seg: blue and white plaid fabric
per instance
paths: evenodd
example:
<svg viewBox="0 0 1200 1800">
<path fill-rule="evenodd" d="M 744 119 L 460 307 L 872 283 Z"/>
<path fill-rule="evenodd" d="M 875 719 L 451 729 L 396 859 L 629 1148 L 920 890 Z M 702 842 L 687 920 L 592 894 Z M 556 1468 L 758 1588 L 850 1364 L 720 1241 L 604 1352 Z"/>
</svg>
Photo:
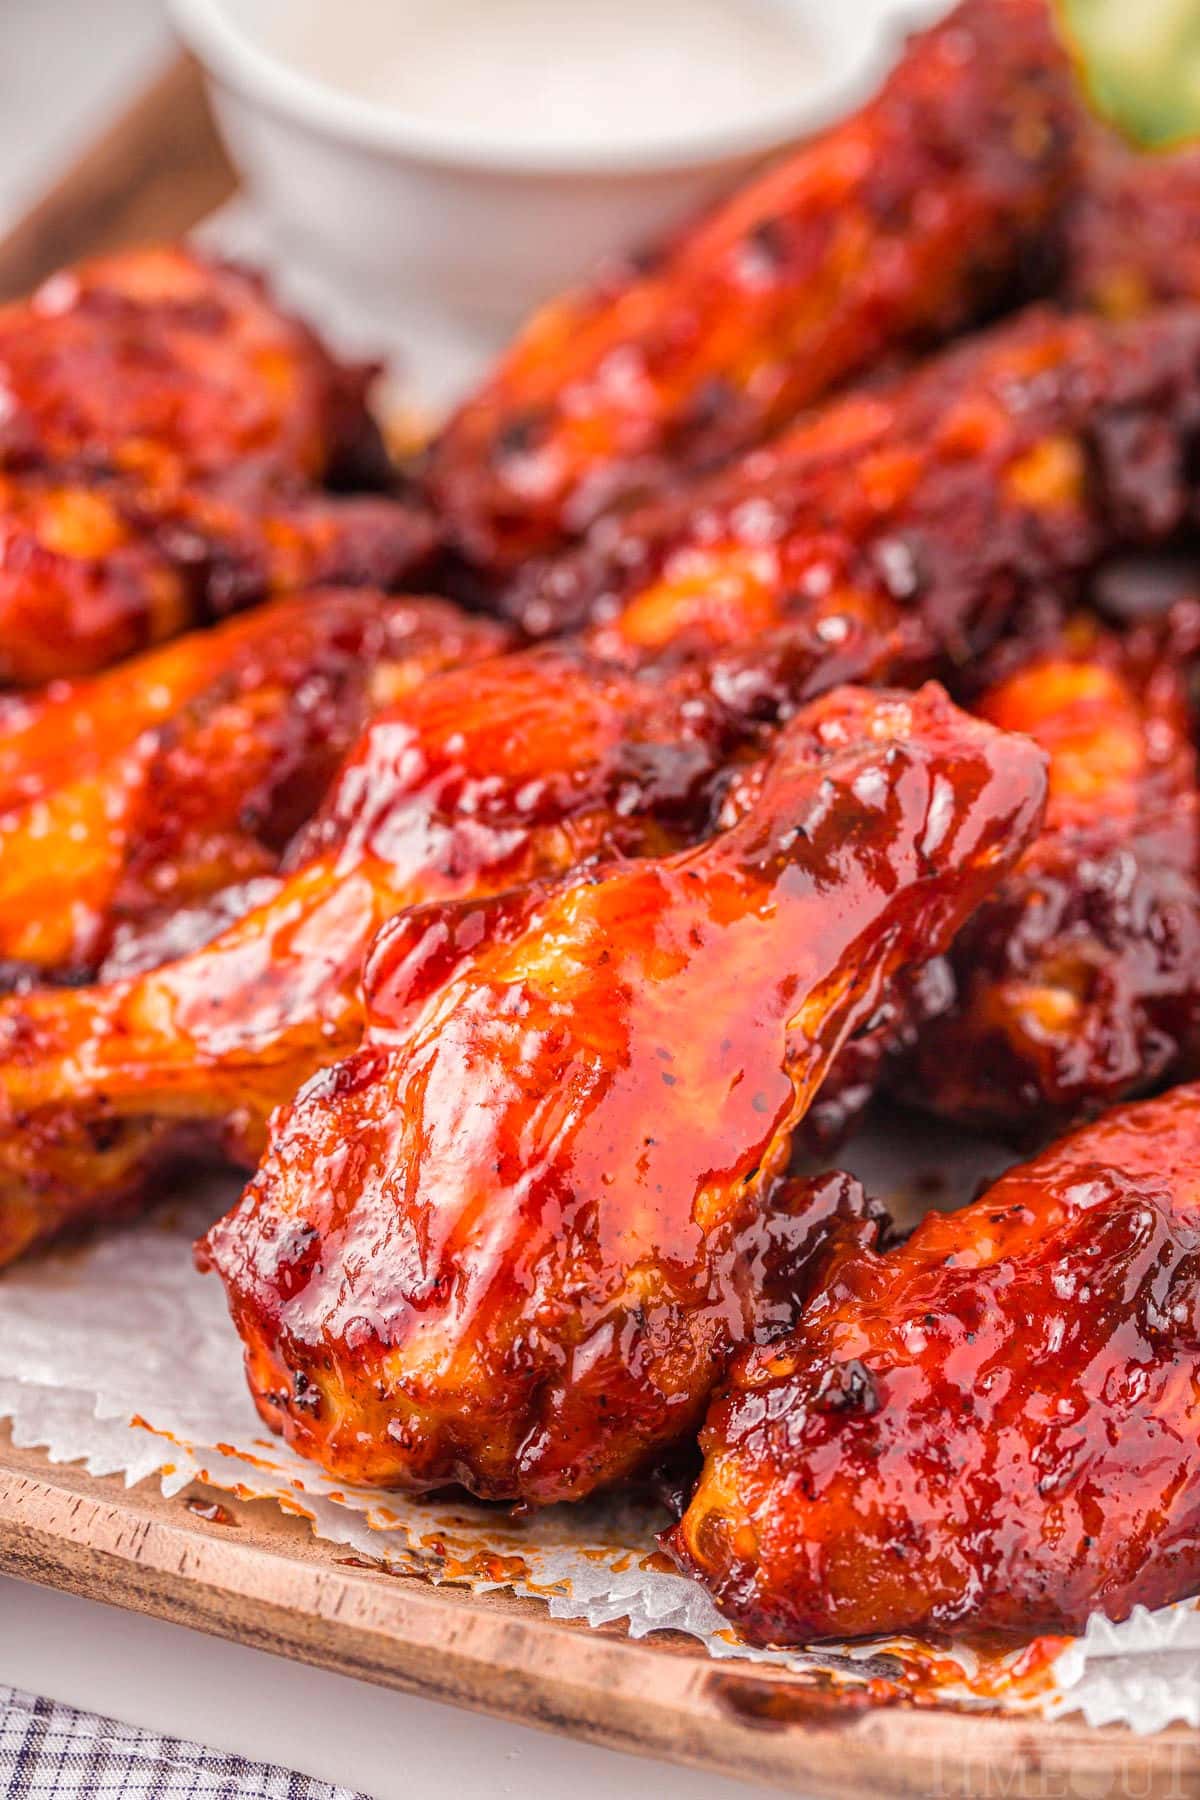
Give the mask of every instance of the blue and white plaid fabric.
<svg viewBox="0 0 1200 1800">
<path fill-rule="evenodd" d="M 83 1800 L 369 1800 L 366 1796 L 269 1765 L 245 1761 L 170 1737 L 164 1737 L 0 1686 L 0 1795 L 5 1800 L 58 1800 L 65 1796 Z"/>
</svg>

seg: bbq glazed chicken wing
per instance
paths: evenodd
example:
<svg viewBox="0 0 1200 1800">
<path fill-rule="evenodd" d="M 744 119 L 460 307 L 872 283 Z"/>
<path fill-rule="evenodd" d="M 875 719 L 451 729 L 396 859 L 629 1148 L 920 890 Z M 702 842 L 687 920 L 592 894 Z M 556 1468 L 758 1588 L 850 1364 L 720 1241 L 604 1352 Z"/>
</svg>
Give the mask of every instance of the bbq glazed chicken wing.
<svg viewBox="0 0 1200 1800">
<path fill-rule="evenodd" d="M 729 762 L 758 744 L 758 724 L 728 708 L 701 671 L 687 671 L 665 684 L 612 671 L 566 646 L 499 659 L 432 679 L 373 720 L 341 771 L 321 813 L 290 851 L 284 876 L 247 906 L 215 937 L 204 908 L 197 937 L 205 948 L 96 987 L 28 993 L 0 1003 L 0 1263 L 61 1227 L 138 1201 L 179 1132 L 191 1144 L 200 1130 L 252 1164 L 263 1149 L 266 1117 L 316 1069 L 357 1047 L 363 1022 L 360 976 L 367 948 L 382 923 L 402 908 L 439 898 L 479 898 L 595 858 L 662 852 L 704 833 Z M 180 913 L 171 924 L 187 939 L 194 922 Z"/>
<path fill-rule="evenodd" d="M 857 116 L 801 147 L 679 235 L 647 266 L 547 307 L 528 327 L 486 385 L 454 418 L 433 450 L 428 485 L 454 542 L 468 560 L 496 576 L 580 533 L 597 513 L 687 467 L 710 466 L 755 444 L 830 387 L 911 341 L 948 333 L 1019 283 L 1031 254 L 1050 232 L 1071 167 L 1077 103 L 1071 73 L 1043 0 L 966 0 L 945 24 L 915 39 L 882 93 Z"/>
<path fill-rule="evenodd" d="M 1064 293 L 1069 303 L 1091 307 L 1113 318 L 1127 318 L 1164 302 L 1200 299 L 1200 144 L 1190 144 L 1173 151 L 1137 152 L 1115 135 L 1093 126 L 1085 135 L 1079 183 L 1067 215 Z"/>
<path fill-rule="evenodd" d="M 436 671 L 498 652 L 505 645 L 503 627 L 461 613 L 446 601 L 390 598 L 367 590 L 319 590 L 181 639 L 104 675 L 0 703 L 0 962 L 14 978 L 92 975 L 124 932 L 237 884 L 275 871 L 286 844 L 316 811 L 343 757 L 371 715 Z"/>
<path fill-rule="evenodd" d="M 586 545 L 516 584 L 510 611 L 533 634 L 585 627 L 602 653 L 626 660 L 668 654 L 693 642 L 733 641 L 799 621 L 827 643 L 864 616 L 879 633 L 902 621 L 925 638 L 929 654 L 962 661 L 978 653 L 1050 584 L 1060 591 L 1115 547 L 1162 542 L 1196 511 L 1191 456 L 1200 423 L 1200 312 L 1182 307 L 1120 324 L 1035 310 L 932 358 L 914 374 L 880 389 L 833 402 L 768 449 L 660 503 L 599 527 Z"/>
<path fill-rule="evenodd" d="M 353 481 L 382 472 L 383 456 L 364 401 L 369 371 L 339 367 L 308 329 L 275 306 L 260 278 L 177 245 L 126 252 L 96 259 L 57 273 L 27 300 L 0 309 L 0 461 L 5 468 L 44 466 L 130 476 L 161 491 L 240 469 L 262 479 L 323 483 L 331 476 Z"/>
<path fill-rule="evenodd" d="M 0 475 L 0 683 L 24 686 L 87 675 L 199 625 L 283 593 L 325 585 L 395 587 L 426 559 L 432 542 L 430 525 L 408 505 L 378 496 L 329 496 L 316 491 L 259 489 L 243 480 L 160 493 L 123 480 L 39 471 Z"/>
<path fill-rule="evenodd" d="M 175 249 L 128 253 L 60 273 L 29 301 L 0 311 L 0 683 L 24 685 L 90 673 L 187 629 L 288 590 L 339 583 L 393 587 L 419 567 L 433 548 L 432 525 L 416 507 L 384 496 L 333 497 L 316 484 L 379 478 L 383 458 L 364 403 L 364 374 L 339 369 L 306 329 L 277 311 L 256 279 Z"/>
<path fill-rule="evenodd" d="M 1183 1597 L 1200 1586 L 1200 1335 L 1200 1087 L 1115 1111 L 1004 1177 L 966 1210 L 928 1217 L 904 1244 L 883 1254 L 848 1229 L 794 1333 L 740 1358 L 703 1431 L 704 1469 L 672 1547 L 752 1643 L 784 1643 L 966 1626 L 1032 1633 L 1081 1631 L 1094 1610 L 1115 1619 Z"/>
<path fill-rule="evenodd" d="M 1029 1140 L 1148 1087 L 1164 1076 L 1195 1043 L 1200 1019 L 1200 801 L 1192 716 L 1180 636 L 1195 638 L 1195 606 L 1184 605 L 1171 626 L 1135 629 L 1119 639 L 1085 618 L 1071 624 L 1056 643 L 1019 655 L 972 708 L 1001 729 L 1028 733 L 1049 755 L 1050 793 L 1045 829 L 1006 883 L 966 926 L 950 957 L 955 1003 L 921 1028 L 897 1081 L 906 1096 L 949 1117 Z"/>
<path fill-rule="evenodd" d="M 633 1472 L 696 1425 L 711 1387 L 755 1317 L 755 1259 L 794 1129 L 839 1047 L 914 949 L 942 946 L 1036 828 L 1044 793 L 1040 752 L 959 714 L 938 689 L 911 696 L 840 689 L 797 716 L 738 794 L 735 822 L 701 846 L 676 855 L 586 869 L 478 904 L 427 906 L 394 921 L 376 943 L 364 980 L 369 1018 L 360 1053 L 317 1078 L 273 1121 L 268 1155 L 239 1207 L 208 1236 L 202 1255 L 223 1276 L 263 1416 L 342 1479 L 421 1488 L 458 1482 L 482 1497 L 543 1503 L 576 1498 Z"/>
</svg>

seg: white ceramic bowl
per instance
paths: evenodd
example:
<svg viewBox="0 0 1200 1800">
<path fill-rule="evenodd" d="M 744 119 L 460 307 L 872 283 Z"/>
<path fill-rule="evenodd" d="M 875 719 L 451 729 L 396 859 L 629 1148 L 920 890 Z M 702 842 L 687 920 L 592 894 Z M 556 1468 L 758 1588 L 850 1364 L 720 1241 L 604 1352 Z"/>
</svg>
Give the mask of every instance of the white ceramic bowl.
<svg viewBox="0 0 1200 1800">
<path fill-rule="evenodd" d="M 401 306 L 449 308 L 461 316 L 508 322 L 578 277 L 602 256 L 645 240 L 775 147 L 833 117 L 870 85 L 896 36 L 896 19 L 913 17 L 913 0 L 778 0 L 799 9 L 816 52 L 813 82 L 782 115 L 752 117 L 737 129 L 714 134 L 700 117 L 676 140 L 643 149 L 629 143 L 564 153 L 422 118 L 344 92 L 283 61 L 269 48 L 272 11 L 289 0 L 171 0 L 177 29 L 208 71 L 219 124 L 251 194 L 283 236 L 377 296 L 390 293 Z M 571 7 L 591 0 L 558 0 L 566 30 Z"/>
</svg>

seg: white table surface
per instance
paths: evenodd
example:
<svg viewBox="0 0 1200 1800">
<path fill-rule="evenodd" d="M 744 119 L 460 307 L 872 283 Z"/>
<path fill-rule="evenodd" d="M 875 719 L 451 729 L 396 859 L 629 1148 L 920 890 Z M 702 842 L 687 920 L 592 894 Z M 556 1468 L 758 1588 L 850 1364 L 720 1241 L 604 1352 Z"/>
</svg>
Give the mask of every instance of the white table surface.
<svg viewBox="0 0 1200 1800">
<path fill-rule="evenodd" d="M 54 1592 L 0 1578 L 0 1683 L 18 1686 L 133 1723 L 269 1761 L 363 1791 L 378 1800 L 564 1800 L 738 1800 L 767 1790 L 615 1753 L 296 1665 L 187 1630 Z"/>
<path fill-rule="evenodd" d="M 379 1800 L 496 1800 L 511 1795 L 533 1800 L 609 1800 L 735 1800 L 764 1790 L 601 1750 L 305 1668 L 187 1630 L 0 1577 L 0 1681 L 106 1714 L 357 1788 Z M 0 227 L 18 212 L 109 116 L 124 92 L 151 68 L 170 42 L 158 0 L 0 0 Z"/>
</svg>

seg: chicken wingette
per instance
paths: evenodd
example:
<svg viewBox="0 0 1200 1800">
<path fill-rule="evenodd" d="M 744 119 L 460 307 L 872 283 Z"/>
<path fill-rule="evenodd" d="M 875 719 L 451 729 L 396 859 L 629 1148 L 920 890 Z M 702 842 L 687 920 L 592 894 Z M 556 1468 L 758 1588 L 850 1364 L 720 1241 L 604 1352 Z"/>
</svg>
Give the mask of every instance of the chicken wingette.
<svg viewBox="0 0 1200 1800">
<path fill-rule="evenodd" d="M 1186 1063 L 1200 1041 L 1200 799 L 1189 671 L 1194 668 L 1200 619 L 1194 602 L 1182 602 L 1167 615 L 1116 634 L 1083 614 L 1028 641 L 1013 639 L 974 675 L 971 709 L 994 724 L 1033 737 L 1049 758 L 1049 799 L 1045 827 L 1012 874 L 964 927 L 949 956 L 911 970 L 865 1034 L 847 1046 L 805 1125 L 808 1142 L 821 1151 L 842 1140 L 881 1086 L 925 1110 L 1027 1144 L 1149 1087 Z"/>
</svg>

